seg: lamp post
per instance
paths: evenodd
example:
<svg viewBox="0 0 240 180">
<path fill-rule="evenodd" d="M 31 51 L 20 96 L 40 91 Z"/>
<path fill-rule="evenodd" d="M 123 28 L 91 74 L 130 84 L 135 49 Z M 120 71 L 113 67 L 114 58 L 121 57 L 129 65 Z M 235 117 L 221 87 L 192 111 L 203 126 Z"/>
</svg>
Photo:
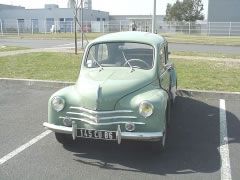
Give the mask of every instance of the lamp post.
<svg viewBox="0 0 240 180">
<path fill-rule="evenodd" d="M 153 14 L 152 21 L 152 33 L 155 33 L 156 31 L 156 0 L 154 0 Z"/>
<path fill-rule="evenodd" d="M 83 24 L 84 26 L 83 21 L 83 9 L 84 11 L 83 4 L 83 0 L 81 0 L 81 47 L 83 50 L 84 46 L 83 35 L 84 31 L 83 33 Z"/>
</svg>

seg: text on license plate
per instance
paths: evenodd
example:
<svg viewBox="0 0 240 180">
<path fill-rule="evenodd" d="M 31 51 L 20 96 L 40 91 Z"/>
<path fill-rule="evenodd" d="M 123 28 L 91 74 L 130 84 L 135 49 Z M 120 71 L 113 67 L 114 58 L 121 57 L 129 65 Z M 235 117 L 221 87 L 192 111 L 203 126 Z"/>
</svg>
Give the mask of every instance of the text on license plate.
<svg viewBox="0 0 240 180">
<path fill-rule="evenodd" d="M 112 140 L 116 140 L 116 132 L 114 131 L 109 131 L 97 130 L 81 129 L 77 129 L 77 135 L 78 137 L 89 138 L 97 139 Z"/>
</svg>

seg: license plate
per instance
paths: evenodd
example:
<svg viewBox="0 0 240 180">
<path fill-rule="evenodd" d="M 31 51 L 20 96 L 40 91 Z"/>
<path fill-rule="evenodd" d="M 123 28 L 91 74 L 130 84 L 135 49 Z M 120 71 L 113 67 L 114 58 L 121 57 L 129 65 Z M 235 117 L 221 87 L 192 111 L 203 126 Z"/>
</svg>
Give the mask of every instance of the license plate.
<svg viewBox="0 0 240 180">
<path fill-rule="evenodd" d="M 96 139 L 111 140 L 116 140 L 116 133 L 115 131 L 111 131 L 97 130 L 81 129 L 77 129 L 77 137 L 88 138 Z"/>
</svg>

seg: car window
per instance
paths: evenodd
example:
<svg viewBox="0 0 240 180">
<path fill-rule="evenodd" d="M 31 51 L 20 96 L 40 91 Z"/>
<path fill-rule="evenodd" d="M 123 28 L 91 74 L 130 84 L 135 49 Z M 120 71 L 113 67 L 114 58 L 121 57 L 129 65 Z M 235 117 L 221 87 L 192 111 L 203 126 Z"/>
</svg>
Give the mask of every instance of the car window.
<svg viewBox="0 0 240 180">
<path fill-rule="evenodd" d="M 108 49 L 106 44 L 99 44 L 97 54 L 99 55 L 97 57 L 98 61 L 103 61 L 108 59 Z"/>
<path fill-rule="evenodd" d="M 167 48 L 169 47 L 165 46 L 163 47 L 161 47 L 160 52 L 160 64 L 164 65 L 168 63 L 168 52 Z"/>
<path fill-rule="evenodd" d="M 165 64 L 165 51 L 164 47 L 161 47 L 159 55 L 160 55 L 160 60 L 161 64 Z"/>
<path fill-rule="evenodd" d="M 127 67 L 143 69 L 151 69 L 153 66 L 154 49 L 152 46 L 145 44 L 140 43 L 124 42 L 115 42 L 113 43 L 101 43 L 91 46 L 88 52 L 87 58 L 85 62 L 85 66 L 89 68 L 94 68 L 99 67 L 100 64 L 103 67 Z"/>
<path fill-rule="evenodd" d="M 168 44 L 166 44 L 165 49 L 165 64 L 169 63 L 168 62 Z"/>
</svg>

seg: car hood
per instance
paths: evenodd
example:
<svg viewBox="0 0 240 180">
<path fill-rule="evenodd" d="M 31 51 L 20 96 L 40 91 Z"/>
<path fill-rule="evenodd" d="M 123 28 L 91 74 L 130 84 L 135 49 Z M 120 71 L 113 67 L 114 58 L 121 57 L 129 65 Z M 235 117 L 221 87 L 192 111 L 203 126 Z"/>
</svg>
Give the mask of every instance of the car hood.
<svg viewBox="0 0 240 180">
<path fill-rule="evenodd" d="M 123 97 L 151 83 L 153 79 L 153 73 L 151 73 L 151 70 L 145 70 L 137 69 L 130 73 L 130 68 L 116 69 L 105 68 L 104 70 L 100 71 L 97 69 L 93 69 L 85 70 L 81 71 L 80 76 L 76 85 L 81 107 L 94 110 L 113 110 L 117 102 Z"/>
</svg>

